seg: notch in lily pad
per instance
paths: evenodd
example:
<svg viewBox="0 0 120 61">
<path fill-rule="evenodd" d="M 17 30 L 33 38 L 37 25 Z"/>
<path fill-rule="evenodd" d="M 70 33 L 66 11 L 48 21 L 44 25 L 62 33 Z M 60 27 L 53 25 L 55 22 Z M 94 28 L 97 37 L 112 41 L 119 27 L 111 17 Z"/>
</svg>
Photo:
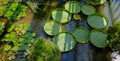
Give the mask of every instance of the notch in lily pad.
<svg viewBox="0 0 120 61">
<path fill-rule="evenodd" d="M 52 18 L 56 21 L 60 23 L 66 23 L 70 21 L 71 20 L 71 16 L 72 16 L 69 12 L 64 9 L 60 8 L 57 9 L 52 12 Z"/>
<path fill-rule="evenodd" d="M 52 42 L 57 45 L 60 51 L 63 52 L 67 52 L 71 50 L 76 46 L 76 42 L 72 34 L 67 32 L 62 32 L 58 34 L 53 38 Z"/>
<path fill-rule="evenodd" d="M 94 7 L 90 5 L 83 5 L 82 8 L 82 12 L 86 15 L 90 15 L 95 13 L 96 11 Z"/>
<path fill-rule="evenodd" d="M 79 13 L 81 11 L 82 7 L 80 3 L 76 1 L 70 1 L 65 4 L 65 9 L 71 13 Z"/>
<path fill-rule="evenodd" d="M 87 21 L 89 25 L 93 28 L 102 29 L 107 27 L 108 25 L 108 20 L 104 15 L 100 14 L 99 14 L 95 13 L 97 14 L 93 14 L 89 16 L 88 15 Z"/>
<path fill-rule="evenodd" d="M 75 30 L 73 33 L 74 36 L 76 40 L 80 43 L 84 43 L 88 42 L 89 38 L 89 30 L 87 28 L 81 27 L 76 29 Z"/>
<path fill-rule="evenodd" d="M 44 26 L 44 31 L 49 35 L 55 35 L 60 32 L 62 31 L 61 26 L 62 25 L 57 22 L 53 20 L 49 20 L 51 21 L 47 21 Z"/>
<path fill-rule="evenodd" d="M 107 38 L 107 34 L 104 32 L 100 30 L 92 30 L 90 33 L 90 41 L 93 45 L 97 47 L 102 48 L 106 47 L 108 45 Z"/>
</svg>

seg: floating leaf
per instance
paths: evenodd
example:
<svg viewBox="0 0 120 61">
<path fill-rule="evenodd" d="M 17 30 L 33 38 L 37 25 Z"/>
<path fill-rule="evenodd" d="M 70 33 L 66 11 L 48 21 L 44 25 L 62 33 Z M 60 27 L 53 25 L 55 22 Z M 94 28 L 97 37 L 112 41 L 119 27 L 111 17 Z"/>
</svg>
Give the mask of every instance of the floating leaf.
<svg viewBox="0 0 120 61">
<path fill-rule="evenodd" d="M 74 14 L 73 17 L 75 20 L 81 20 L 81 16 L 78 14 Z"/>
<path fill-rule="evenodd" d="M 89 38 L 89 30 L 85 28 L 82 27 L 80 28 L 75 29 L 74 33 L 73 31 L 73 34 L 78 42 L 80 43 L 84 43 L 88 42 Z"/>
<path fill-rule="evenodd" d="M 56 21 L 62 23 L 66 23 L 70 21 L 71 19 L 71 14 L 65 10 L 63 9 L 57 8 L 59 9 L 57 9 L 52 12 L 52 18 Z"/>
<path fill-rule="evenodd" d="M 106 47 L 108 45 L 107 40 L 107 34 L 101 31 L 96 30 L 92 30 L 90 33 L 90 41 L 94 46 L 102 48 Z"/>
<path fill-rule="evenodd" d="M 60 24 L 52 20 L 51 20 L 47 22 L 46 22 L 44 26 L 44 31 L 49 35 L 55 35 L 60 32 L 62 31 L 61 26 Z"/>
<path fill-rule="evenodd" d="M 108 23 L 108 21 L 106 17 L 100 14 L 93 14 L 89 16 L 88 15 L 87 21 L 90 26 L 94 28 L 102 29 L 106 27 L 107 27 Z"/>
<path fill-rule="evenodd" d="M 81 4 L 79 2 L 75 1 L 70 1 L 65 4 L 65 9 L 69 11 L 71 13 L 79 13 L 81 10 Z"/>
<path fill-rule="evenodd" d="M 53 41 L 52 42 L 56 44 L 61 52 L 66 52 L 71 50 L 75 47 L 76 43 L 75 39 L 74 38 L 70 33 L 63 32 L 58 34 L 53 38 Z"/>
<path fill-rule="evenodd" d="M 94 14 L 96 10 L 95 9 L 93 6 L 88 5 L 84 5 L 83 7 L 82 5 L 82 11 L 84 14 L 89 15 Z"/>
</svg>

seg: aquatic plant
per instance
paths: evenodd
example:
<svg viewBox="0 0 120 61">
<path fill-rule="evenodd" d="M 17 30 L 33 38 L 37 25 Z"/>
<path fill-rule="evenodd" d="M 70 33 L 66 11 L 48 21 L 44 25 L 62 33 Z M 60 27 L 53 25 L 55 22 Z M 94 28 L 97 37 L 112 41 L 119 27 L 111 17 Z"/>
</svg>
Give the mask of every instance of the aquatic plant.
<svg viewBox="0 0 120 61">
<path fill-rule="evenodd" d="M 52 39 L 52 41 L 55 45 L 56 44 L 61 52 L 67 52 L 73 49 L 74 49 L 75 45 L 76 47 L 76 42 L 72 34 L 67 32 L 62 32 L 58 34 Z"/>
<path fill-rule="evenodd" d="M 11 3 L 13 2 L 9 3 L 6 7 L 3 12 L 3 17 L 7 17 L 8 20 L 18 20 L 22 17 L 25 17 L 26 16 L 26 12 L 25 12 L 27 8 L 28 7 L 24 5 L 19 3 Z"/>
<path fill-rule="evenodd" d="M 80 15 L 78 14 L 74 14 L 73 17 L 73 19 L 78 20 L 82 20 Z"/>
<path fill-rule="evenodd" d="M 5 42 L 6 44 L 4 47 L 3 52 L 4 50 L 7 54 L 8 51 L 8 54 L 12 52 L 14 55 L 20 50 L 25 51 L 28 49 L 29 49 L 29 48 L 32 44 L 34 39 L 32 38 L 36 35 L 33 33 L 29 32 L 30 28 L 30 25 L 26 24 L 15 24 L 11 25 L 11 26 L 7 31 L 7 33 L 3 39 L 2 37 L 2 42 Z M 9 58 L 12 56 L 8 56 Z"/>
<path fill-rule="evenodd" d="M 120 21 L 116 21 L 118 22 L 115 22 L 113 26 L 109 27 L 109 29 L 107 31 L 108 35 L 107 39 L 109 42 L 109 47 L 113 48 L 115 50 L 119 50 L 120 52 Z"/>
<path fill-rule="evenodd" d="M 60 52 L 56 45 L 51 42 L 51 41 L 47 39 L 46 39 L 41 38 L 37 39 L 34 45 L 33 45 L 30 53 L 31 53 L 28 59 L 30 61 L 60 61 Z"/>
</svg>

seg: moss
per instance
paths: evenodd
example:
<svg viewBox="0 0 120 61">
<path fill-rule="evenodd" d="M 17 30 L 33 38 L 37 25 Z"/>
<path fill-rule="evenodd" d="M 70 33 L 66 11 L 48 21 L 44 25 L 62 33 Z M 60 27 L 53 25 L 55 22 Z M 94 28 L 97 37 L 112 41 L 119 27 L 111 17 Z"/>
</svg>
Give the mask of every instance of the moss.
<svg viewBox="0 0 120 61">
<path fill-rule="evenodd" d="M 32 45 L 31 53 L 29 57 L 29 61 L 59 61 L 60 57 L 60 52 L 58 48 L 57 49 L 56 45 L 54 45 L 51 41 L 46 39 L 40 38 L 40 40 L 39 38 L 33 46 Z"/>
</svg>

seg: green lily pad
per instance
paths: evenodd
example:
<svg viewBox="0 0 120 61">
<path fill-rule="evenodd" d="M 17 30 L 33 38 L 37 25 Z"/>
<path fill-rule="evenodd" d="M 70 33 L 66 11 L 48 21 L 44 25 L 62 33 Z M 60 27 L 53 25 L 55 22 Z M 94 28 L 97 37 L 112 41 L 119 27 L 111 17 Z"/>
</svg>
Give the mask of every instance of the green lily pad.
<svg viewBox="0 0 120 61">
<path fill-rule="evenodd" d="M 96 10 L 95 9 L 93 6 L 88 5 L 84 5 L 83 7 L 82 5 L 82 11 L 84 14 L 89 15 L 94 14 Z"/>
<path fill-rule="evenodd" d="M 106 47 L 108 45 L 107 40 L 107 34 L 101 31 L 95 30 L 94 30 L 90 32 L 90 41 L 94 46 L 102 48 Z"/>
<path fill-rule="evenodd" d="M 71 50 L 75 47 L 76 43 L 76 42 L 72 34 L 64 32 L 57 34 L 53 39 L 53 41 L 52 42 L 57 45 L 60 51 L 62 52 L 66 52 Z"/>
<path fill-rule="evenodd" d="M 106 17 L 100 14 L 93 14 L 89 16 L 88 15 L 87 21 L 90 26 L 94 28 L 102 29 L 107 27 L 108 23 L 108 21 Z"/>
<path fill-rule="evenodd" d="M 61 26 L 60 24 L 52 20 L 51 20 L 47 22 L 46 22 L 44 26 L 44 31 L 49 35 L 55 35 L 60 32 L 62 31 Z"/>
<path fill-rule="evenodd" d="M 62 23 L 66 23 L 70 21 L 71 19 L 71 14 L 65 10 L 60 8 L 55 10 L 52 12 L 52 18 L 56 21 Z"/>
<path fill-rule="evenodd" d="M 89 30 L 85 28 L 77 28 L 73 33 L 73 34 L 78 42 L 80 43 L 84 43 L 88 42 L 89 38 Z"/>
<path fill-rule="evenodd" d="M 81 4 L 79 2 L 75 1 L 70 1 L 65 4 L 65 9 L 71 13 L 79 13 L 80 12 L 82 8 L 81 9 Z"/>
</svg>

